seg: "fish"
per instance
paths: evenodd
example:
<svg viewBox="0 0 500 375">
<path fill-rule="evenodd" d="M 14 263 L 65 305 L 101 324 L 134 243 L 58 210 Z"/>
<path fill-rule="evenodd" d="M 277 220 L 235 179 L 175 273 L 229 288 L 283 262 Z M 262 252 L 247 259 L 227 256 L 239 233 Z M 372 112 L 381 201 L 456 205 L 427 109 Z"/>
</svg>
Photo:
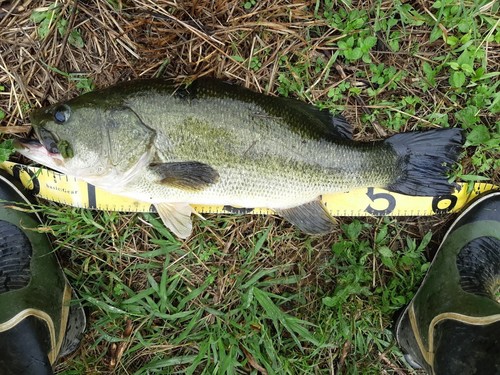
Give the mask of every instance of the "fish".
<svg viewBox="0 0 500 375">
<path fill-rule="evenodd" d="M 17 152 L 39 164 L 80 179 L 112 193 L 153 204 L 165 225 L 177 236 L 184 239 L 192 235 L 192 204 L 219 205 L 247 208 L 261 207 L 271 209 L 306 233 L 321 234 L 332 232 L 336 223 L 320 200 L 322 195 L 368 187 L 381 187 L 393 192 L 417 196 L 431 196 L 447 194 L 454 188 L 447 176 L 457 161 L 464 141 L 461 129 L 451 128 L 399 133 L 383 140 L 361 142 L 353 140 L 353 128 L 343 117 L 292 98 L 270 96 L 213 78 L 199 78 L 188 84 L 179 84 L 167 79 L 146 79 L 127 81 L 42 108 L 33 110 L 30 115 L 34 137 L 16 140 Z"/>
</svg>

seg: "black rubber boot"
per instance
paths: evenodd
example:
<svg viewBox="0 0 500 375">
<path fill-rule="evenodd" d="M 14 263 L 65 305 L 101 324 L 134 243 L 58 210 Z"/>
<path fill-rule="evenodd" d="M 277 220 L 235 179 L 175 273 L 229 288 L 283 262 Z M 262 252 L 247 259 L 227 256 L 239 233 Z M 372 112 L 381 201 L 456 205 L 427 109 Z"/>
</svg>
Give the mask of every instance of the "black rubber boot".
<svg viewBox="0 0 500 375">
<path fill-rule="evenodd" d="M 5 375 L 38 375 L 53 374 L 52 367 L 57 359 L 74 351 L 78 346 L 85 327 L 85 316 L 81 305 L 72 303 L 72 290 L 66 279 L 45 235 L 29 229 L 39 226 L 39 219 L 36 215 L 23 212 L 30 208 L 30 202 L 19 187 L 12 183 L 7 175 L 0 171 L 0 374 Z"/>
<path fill-rule="evenodd" d="M 497 300 L 497 294 L 500 281 L 500 191 L 480 198 L 464 211 L 448 230 L 425 278 L 414 298 L 406 308 L 396 323 L 396 340 L 406 353 L 405 357 L 411 366 L 424 368 L 429 374 L 459 374 L 500 375 L 500 305 Z"/>
</svg>

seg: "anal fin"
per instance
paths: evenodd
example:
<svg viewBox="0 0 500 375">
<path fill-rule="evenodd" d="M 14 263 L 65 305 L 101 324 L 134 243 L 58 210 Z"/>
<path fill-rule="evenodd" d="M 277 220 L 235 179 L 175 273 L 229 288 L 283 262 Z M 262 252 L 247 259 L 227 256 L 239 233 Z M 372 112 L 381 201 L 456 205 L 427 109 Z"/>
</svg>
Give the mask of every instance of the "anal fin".
<svg viewBox="0 0 500 375">
<path fill-rule="evenodd" d="M 195 211 L 188 203 L 160 203 L 154 205 L 164 225 L 180 238 L 185 239 L 191 235 L 192 231 L 192 225 L 191 214 Z"/>
<path fill-rule="evenodd" d="M 284 209 L 276 209 L 275 211 L 281 216 L 303 231 L 309 234 L 324 234 L 333 231 L 335 224 L 334 219 L 326 210 L 324 206 L 319 199 L 295 207 Z"/>
</svg>

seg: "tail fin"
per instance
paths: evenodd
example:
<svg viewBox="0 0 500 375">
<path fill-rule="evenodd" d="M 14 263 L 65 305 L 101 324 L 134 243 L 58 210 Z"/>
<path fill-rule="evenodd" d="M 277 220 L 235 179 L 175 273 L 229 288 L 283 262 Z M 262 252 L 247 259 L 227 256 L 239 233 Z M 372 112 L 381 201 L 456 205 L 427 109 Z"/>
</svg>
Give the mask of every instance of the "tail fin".
<svg viewBox="0 0 500 375">
<path fill-rule="evenodd" d="M 446 176 L 459 156 L 464 139 L 460 129 L 436 129 L 431 131 L 402 133 L 393 136 L 384 141 L 387 144 L 391 145 L 399 157 L 400 172 L 395 182 L 387 186 L 388 190 L 408 195 L 425 196 L 434 196 L 450 193 L 453 187 L 448 181 Z"/>
</svg>

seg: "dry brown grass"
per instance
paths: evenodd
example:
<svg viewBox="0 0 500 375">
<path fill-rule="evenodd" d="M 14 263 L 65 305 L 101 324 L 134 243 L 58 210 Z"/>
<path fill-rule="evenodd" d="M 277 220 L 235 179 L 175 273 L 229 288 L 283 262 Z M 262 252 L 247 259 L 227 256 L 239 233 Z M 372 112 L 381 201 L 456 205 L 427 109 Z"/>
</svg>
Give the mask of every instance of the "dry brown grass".
<svg viewBox="0 0 500 375">
<path fill-rule="evenodd" d="M 183 79 L 206 75 L 210 75 L 232 80 L 260 91 L 275 92 L 278 56 L 284 54 L 291 55 L 306 48 L 317 54 L 324 36 L 307 42 L 305 33 L 307 25 L 326 26 L 322 22 L 312 20 L 306 2 L 290 2 L 274 1 L 262 2 L 250 12 L 245 12 L 239 1 L 202 1 L 188 2 L 148 1 L 120 2 L 121 12 L 117 12 L 107 1 L 79 2 L 77 14 L 74 7 L 75 2 L 63 1 L 55 2 L 62 6 L 61 17 L 69 19 L 73 28 L 79 28 L 86 45 L 80 49 L 69 45 L 65 36 L 58 35 L 55 26 L 44 41 L 38 40 L 36 27 L 29 19 L 32 11 L 51 5 L 53 1 L 18 1 L 6 7 L 1 20 L 3 53 L 1 64 L 5 74 L 0 82 L 10 88 L 10 104 L 23 102 L 33 106 L 67 97 L 74 93 L 74 86 L 58 74 L 49 70 L 48 65 L 66 72 L 81 73 L 92 78 L 98 86 L 104 86 L 127 79 L 162 74 Z M 260 70 L 254 71 L 234 59 L 235 55 L 264 57 Z M 10 109 L 8 118 L 25 119 L 25 113 L 18 104 Z M 165 61 L 171 62 L 163 69 Z"/>
<path fill-rule="evenodd" d="M 7 113 L 5 125 L 26 125 L 28 109 L 76 95 L 75 84 L 51 68 L 92 78 L 98 88 L 132 78 L 158 76 L 174 77 L 180 81 L 208 75 L 236 82 L 260 92 L 275 94 L 278 86 L 279 58 L 286 55 L 296 65 L 319 58 L 328 60 L 336 49 L 335 42 L 346 37 L 325 20 L 314 18 L 315 1 L 287 1 L 277 0 L 259 1 L 249 12 L 244 9 L 241 1 L 169 1 L 137 0 L 133 1 L 116 1 L 118 11 L 107 1 L 22 1 L 4 2 L 0 16 L 1 70 L 0 83 L 8 87 L 2 102 Z M 399 53 L 392 53 L 381 39 L 371 54 L 374 61 L 412 72 L 418 72 L 421 61 L 428 61 L 447 48 L 443 40 L 428 43 L 429 29 L 412 27 L 401 36 Z M 305 100 L 316 102 L 326 98 L 328 90 L 346 80 L 362 87 L 368 87 L 370 83 L 356 77 L 357 71 L 367 72 L 367 64 L 358 62 L 348 65 L 335 64 L 333 68 L 315 72 L 312 66 L 305 76 L 295 77 L 298 82 L 307 83 L 301 96 Z M 412 93 L 424 98 L 421 110 L 411 118 L 405 130 L 412 130 L 416 125 L 435 126 L 424 119 L 425 115 L 443 107 L 452 105 L 446 93 L 441 91 L 417 92 L 412 82 L 421 78 L 414 74 L 400 84 L 401 95 Z M 62 9 L 43 42 L 37 34 L 37 26 L 29 19 L 33 10 L 46 8 L 55 2 Z M 365 105 L 363 95 L 345 98 L 346 115 L 358 125 L 360 114 L 370 112 L 375 107 Z M 487 47 L 489 71 L 499 71 L 500 52 L 496 45 L 490 43 Z M 68 43 L 68 32 L 78 28 L 85 43 L 84 48 L 76 48 Z M 65 35 L 59 35 L 56 25 L 59 18 L 67 19 L 70 25 Z M 369 9 L 376 6 L 377 2 L 354 2 L 350 7 Z M 362 137 L 373 136 L 373 130 L 360 126 L 357 130 Z M 414 7 L 429 13 L 430 4 L 418 1 Z M 380 3 L 380 10 L 390 9 L 395 5 L 390 0 Z M 385 136 L 387 132 L 374 121 L 375 129 L 379 136 Z M 260 64 L 256 70 L 250 67 L 252 57 L 259 58 Z M 394 91 L 381 94 L 390 97 Z M 233 56 L 241 56 L 245 61 L 240 61 Z M 418 45 L 418 54 L 413 51 Z M 445 75 L 438 80 L 447 80 Z"/>
</svg>

